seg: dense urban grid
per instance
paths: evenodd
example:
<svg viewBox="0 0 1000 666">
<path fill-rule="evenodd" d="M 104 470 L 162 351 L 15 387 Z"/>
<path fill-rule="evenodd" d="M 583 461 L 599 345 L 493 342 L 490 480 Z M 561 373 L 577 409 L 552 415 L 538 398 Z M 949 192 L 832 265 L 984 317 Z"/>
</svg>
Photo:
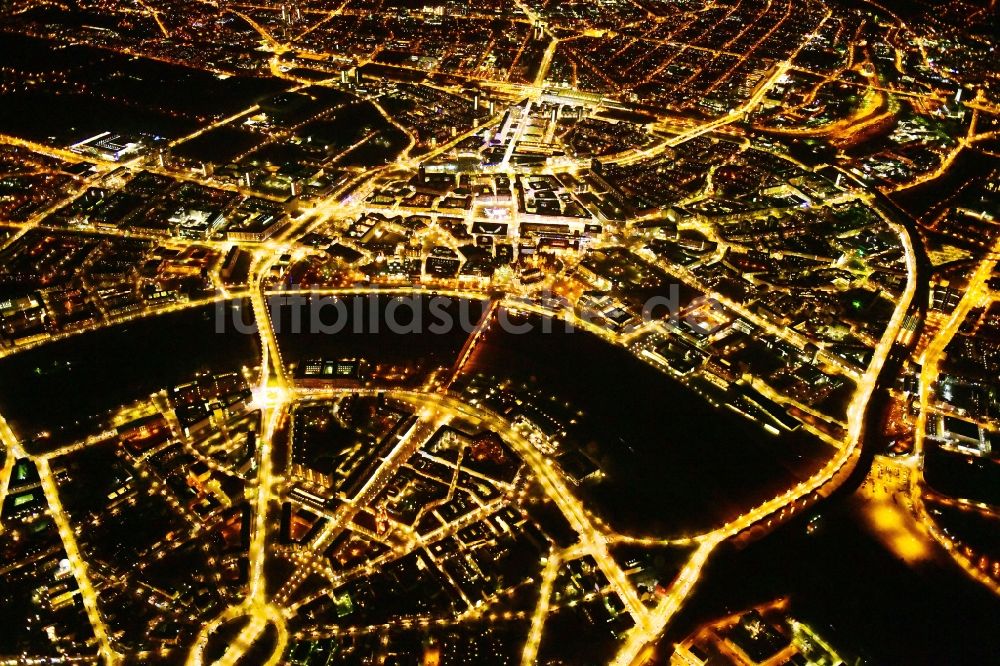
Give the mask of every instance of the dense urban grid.
<svg viewBox="0 0 1000 666">
<path fill-rule="evenodd" d="M 0 0 L 0 664 L 674 664 L 985 664 L 1000 658 L 1000 64 L 995 0 L 143 0 Z"/>
</svg>

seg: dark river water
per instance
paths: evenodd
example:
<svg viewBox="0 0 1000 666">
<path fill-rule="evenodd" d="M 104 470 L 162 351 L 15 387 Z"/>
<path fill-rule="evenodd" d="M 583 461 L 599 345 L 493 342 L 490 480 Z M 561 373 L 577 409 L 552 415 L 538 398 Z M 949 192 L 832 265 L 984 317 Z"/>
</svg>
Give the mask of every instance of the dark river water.
<svg viewBox="0 0 1000 666">
<path fill-rule="evenodd" d="M 582 412 L 577 425 L 570 427 L 570 433 L 607 476 L 600 482 L 579 487 L 610 524 L 630 534 L 680 535 L 703 531 L 738 514 L 789 487 L 819 467 L 833 453 L 831 448 L 800 432 L 776 436 L 727 409 L 715 408 L 693 391 L 618 347 L 611 346 L 595 336 L 581 331 L 568 332 L 557 322 L 549 334 L 538 324 L 528 333 L 515 335 L 495 325 L 480 345 L 465 371 L 522 381 Z"/>
<path fill-rule="evenodd" d="M 251 367 L 259 363 L 258 337 L 239 333 L 230 325 L 221 333 L 216 330 L 216 306 L 210 305 L 134 321 L 63 339 L 0 360 L 0 411 L 24 438 L 44 429 L 56 435 L 62 427 L 68 435 L 92 427 L 91 418 L 105 416 L 107 411 L 174 384 L 186 381 L 198 372 L 239 370 L 242 366 Z M 232 300 L 224 305 L 229 322 L 234 311 L 247 306 Z"/>
<path fill-rule="evenodd" d="M 480 319 L 484 310 L 484 302 L 428 296 L 402 297 L 385 294 L 344 297 L 337 306 L 331 301 L 319 308 L 319 301 L 312 299 L 298 303 L 289 303 L 280 307 L 280 315 L 274 317 L 276 335 L 285 364 L 299 366 L 305 361 L 315 359 L 363 359 L 375 366 L 406 368 L 408 379 L 397 383 L 411 384 L 420 383 L 432 370 L 452 367 L 468 336 Z M 438 328 L 439 323 L 447 320 L 455 324 Z"/>
<path fill-rule="evenodd" d="M 666 653 L 699 623 L 786 595 L 791 599 L 791 614 L 810 623 L 838 649 L 865 659 L 863 663 L 887 666 L 952 666 L 997 664 L 1000 646 L 1000 600 L 967 577 L 934 546 L 934 556 L 911 566 L 898 558 L 869 532 L 859 509 L 859 497 L 839 497 L 740 550 L 725 545 L 713 556 L 692 596 L 669 628 L 662 647 Z M 819 511 L 819 530 L 807 535 L 805 523 Z"/>
</svg>

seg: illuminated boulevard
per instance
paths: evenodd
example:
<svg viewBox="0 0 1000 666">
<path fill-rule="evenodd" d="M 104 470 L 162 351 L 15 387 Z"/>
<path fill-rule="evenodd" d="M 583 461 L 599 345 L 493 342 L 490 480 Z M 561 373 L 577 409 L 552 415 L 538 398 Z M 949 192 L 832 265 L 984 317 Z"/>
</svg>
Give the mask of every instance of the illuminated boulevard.
<svg viewBox="0 0 1000 666">
<path fill-rule="evenodd" d="M 882 548 L 908 566 L 934 555 L 975 594 L 1000 599 L 1000 557 L 995 553 L 1000 451 L 1000 115 L 995 0 L 889 6 L 821 0 L 647 2 L 443 0 L 439 3 L 140 1 L 30 2 L 0 2 L 0 525 L 0 615 L 14 624 L 0 640 L 0 666 L 49 663 L 218 665 L 609 663 L 621 666 L 867 662 L 803 619 L 793 590 L 745 610 L 722 598 L 723 616 L 666 645 L 716 577 L 707 573 L 730 545 L 823 529 L 821 518 L 850 501 Z M 992 616 L 970 608 L 899 609 L 910 633 L 960 612 Z M 939 663 L 962 663 L 983 641 L 972 627 L 964 644 L 943 645 Z M 380 330 L 383 321 L 409 305 L 413 331 Z M 354 330 L 297 330 L 317 323 L 334 309 Z M 420 328 L 427 313 L 452 316 L 442 331 Z M 542 326 L 514 339 L 510 323 Z"/>
</svg>

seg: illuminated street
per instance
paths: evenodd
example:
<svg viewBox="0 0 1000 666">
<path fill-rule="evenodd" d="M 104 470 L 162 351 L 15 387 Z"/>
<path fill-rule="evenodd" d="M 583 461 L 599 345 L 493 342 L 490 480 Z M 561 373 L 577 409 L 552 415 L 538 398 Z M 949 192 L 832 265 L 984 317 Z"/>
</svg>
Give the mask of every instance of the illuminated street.
<svg viewBox="0 0 1000 666">
<path fill-rule="evenodd" d="M 0 618 L 0 664 L 534 665 L 979 664 L 996 661 L 1000 550 L 1000 103 L 995 0 L 848 3 L 844 0 L 442 0 L 436 3 L 360 0 L 0 1 Z"/>
</svg>

